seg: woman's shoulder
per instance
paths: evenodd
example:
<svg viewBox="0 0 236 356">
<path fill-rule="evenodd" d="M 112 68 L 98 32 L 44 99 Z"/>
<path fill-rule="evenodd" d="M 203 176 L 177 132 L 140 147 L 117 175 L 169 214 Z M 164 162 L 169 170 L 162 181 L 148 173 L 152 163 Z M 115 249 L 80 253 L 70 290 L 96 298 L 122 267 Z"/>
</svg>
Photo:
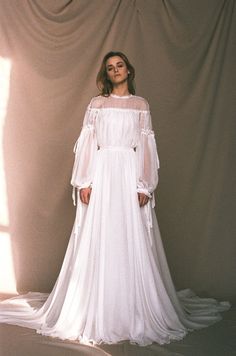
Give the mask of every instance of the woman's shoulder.
<svg viewBox="0 0 236 356">
<path fill-rule="evenodd" d="M 147 100 L 143 97 L 136 95 L 132 95 L 132 97 L 131 97 L 135 102 L 138 109 L 144 111 L 149 111 L 149 104 Z"/>
<path fill-rule="evenodd" d="M 104 101 L 104 97 L 102 95 L 99 95 L 92 97 L 90 100 L 88 107 L 91 109 L 98 109 L 102 107 Z"/>
</svg>

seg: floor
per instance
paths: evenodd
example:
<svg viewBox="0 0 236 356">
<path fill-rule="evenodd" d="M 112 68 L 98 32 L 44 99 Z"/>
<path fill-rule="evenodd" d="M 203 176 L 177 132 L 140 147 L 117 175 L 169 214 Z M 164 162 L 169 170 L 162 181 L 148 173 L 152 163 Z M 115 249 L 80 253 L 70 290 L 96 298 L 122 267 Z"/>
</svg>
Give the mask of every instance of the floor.
<svg viewBox="0 0 236 356">
<path fill-rule="evenodd" d="M 70 356 L 87 355 L 138 356 L 184 356 L 236 356 L 236 305 L 223 314 L 223 320 L 212 326 L 202 330 L 189 333 L 182 341 L 174 342 L 168 345 L 162 346 L 155 344 L 146 347 L 142 347 L 131 345 L 127 342 L 114 345 L 100 345 L 98 346 L 82 345 L 77 342 L 63 341 L 53 338 L 41 336 L 31 329 L 14 326 L 12 325 L 0 324 L 0 356 Z"/>
</svg>

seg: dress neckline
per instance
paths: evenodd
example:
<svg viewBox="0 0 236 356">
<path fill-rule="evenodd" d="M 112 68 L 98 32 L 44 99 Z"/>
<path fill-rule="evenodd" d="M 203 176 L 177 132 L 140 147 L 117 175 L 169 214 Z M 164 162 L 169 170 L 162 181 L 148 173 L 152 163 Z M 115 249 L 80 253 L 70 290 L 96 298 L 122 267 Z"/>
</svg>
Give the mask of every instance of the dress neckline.
<svg viewBox="0 0 236 356">
<path fill-rule="evenodd" d="M 120 96 L 115 94 L 113 94 L 111 92 L 110 96 L 114 98 L 119 98 L 124 99 L 129 98 L 133 96 L 132 94 Z"/>
</svg>

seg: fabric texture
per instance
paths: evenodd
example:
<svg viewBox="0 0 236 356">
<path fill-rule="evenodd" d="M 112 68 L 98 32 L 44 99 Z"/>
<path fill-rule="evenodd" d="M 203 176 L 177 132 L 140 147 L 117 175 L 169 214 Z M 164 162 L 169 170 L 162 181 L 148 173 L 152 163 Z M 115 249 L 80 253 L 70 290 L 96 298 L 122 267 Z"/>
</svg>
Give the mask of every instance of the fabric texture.
<svg viewBox="0 0 236 356">
<path fill-rule="evenodd" d="M 153 126 L 158 142 L 158 149 L 161 165 L 159 172 L 159 185 L 156 194 L 156 211 L 171 272 L 177 289 L 189 287 L 199 294 L 234 300 L 236 291 L 235 276 L 235 209 L 235 110 L 235 35 L 236 27 L 235 0 L 188 1 L 117 0 L 94 1 L 2 0 L 0 16 L 0 57 L 10 61 L 9 95 L 3 126 L 3 156 L 8 198 L 9 224 L 8 229 L 12 239 L 18 291 L 50 291 L 59 273 L 75 216 L 75 210 L 71 202 L 70 176 L 74 158 L 72 150 L 82 124 L 84 109 L 92 96 L 96 95 L 95 78 L 103 56 L 110 50 L 120 50 L 126 53 L 136 70 L 136 80 L 137 94 L 147 98 L 152 109 Z"/>
<path fill-rule="evenodd" d="M 103 343 L 111 344 L 127 340 L 138 345 L 145 346 L 155 342 L 162 345 L 174 340 L 181 340 L 188 331 L 208 326 L 221 319 L 220 311 L 229 310 L 230 304 L 226 302 L 218 303 L 215 299 L 199 298 L 191 290 L 181 290 L 177 296 L 169 271 L 151 198 L 146 205 L 140 208 L 137 194 L 141 187 L 149 196 L 157 187 L 159 163 L 154 134 L 151 128 L 151 118 L 148 106 L 143 98 L 132 95 L 119 97 L 113 94 L 107 97 L 99 96 L 93 99 L 87 109 L 81 134 L 77 141 L 75 151 L 75 159 L 71 183 L 79 191 L 80 187 L 93 186 L 88 206 L 82 203 L 78 196 L 76 217 L 68 247 L 59 276 L 53 290 L 40 309 L 39 307 L 46 294 L 34 293 L 0 303 L 0 321 L 37 329 L 38 333 L 49 336 L 98 344 Z"/>
</svg>

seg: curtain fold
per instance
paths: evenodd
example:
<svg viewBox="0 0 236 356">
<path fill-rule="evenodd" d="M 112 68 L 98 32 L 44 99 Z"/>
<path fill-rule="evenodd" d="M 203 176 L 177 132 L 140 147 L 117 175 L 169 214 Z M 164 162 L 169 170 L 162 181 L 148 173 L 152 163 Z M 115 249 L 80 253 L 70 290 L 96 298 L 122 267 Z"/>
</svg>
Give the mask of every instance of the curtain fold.
<svg viewBox="0 0 236 356">
<path fill-rule="evenodd" d="M 6 114 L 3 118 L 3 144 L 4 172 L 7 184 L 10 229 L 14 250 L 14 260 L 19 290 L 49 291 L 54 283 L 60 268 L 72 226 L 75 213 L 71 199 L 70 181 L 73 162 L 73 145 L 80 132 L 86 107 L 92 97 L 98 93 L 95 84 L 96 75 L 103 57 L 109 50 L 122 50 L 135 66 L 137 94 L 146 97 L 150 103 L 153 125 L 158 141 L 158 149 L 161 168 L 159 172 L 160 179 L 156 197 L 157 214 L 170 267 L 177 288 L 190 287 L 199 293 L 233 300 L 236 294 L 235 275 L 235 184 L 236 121 L 235 60 L 236 49 L 235 38 L 236 25 L 235 0 L 186 1 L 164 0 L 107 0 L 79 1 L 59 0 L 54 2 L 49 0 L 2 0 L 1 4 L 0 21 L 0 58 L 8 58 L 11 63 L 9 98 L 6 104 Z"/>
</svg>

